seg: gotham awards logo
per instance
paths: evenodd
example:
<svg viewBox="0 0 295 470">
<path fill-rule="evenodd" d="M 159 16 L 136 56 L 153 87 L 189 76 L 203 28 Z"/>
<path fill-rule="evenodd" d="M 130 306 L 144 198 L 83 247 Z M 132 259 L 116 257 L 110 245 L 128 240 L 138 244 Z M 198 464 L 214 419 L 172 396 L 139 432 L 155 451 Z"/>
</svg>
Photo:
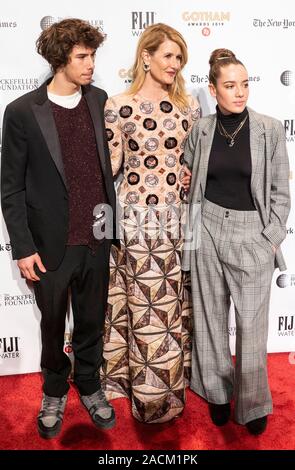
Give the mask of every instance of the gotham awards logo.
<svg viewBox="0 0 295 470">
<path fill-rule="evenodd" d="M 200 29 L 203 36 L 210 36 L 212 29 L 215 29 L 217 27 L 222 27 L 229 23 L 230 19 L 230 12 L 218 11 L 184 11 L 182 14 L 182 18 L 186 23 L 188 27 L 196 27 Z"/>
<path fill-rule="evenodd" d="M 288 70 L 287 70 L 283 72 L 282 73 L 280 77 L 281 83 L 285 86 L 289 86 L 293 85 L 294 81 L 294 75 L 292 71 Z"/>
<path fill-rule="evenodd" d="M 70 333 L 65 333 L 64 336 L 64 352 L 68 354 L 72 353 L 73 349 L 72 348 L 72 334 Z"/>
<path fill-rule="evenodd" d="M 118 75 L 121 80 L 122 78 L 123 83 L 129 85 L 132 81 L 132 68 L 126 69 L 128 68 L 121 68 L 120 70 L 119 68 Z"/>
</svg>

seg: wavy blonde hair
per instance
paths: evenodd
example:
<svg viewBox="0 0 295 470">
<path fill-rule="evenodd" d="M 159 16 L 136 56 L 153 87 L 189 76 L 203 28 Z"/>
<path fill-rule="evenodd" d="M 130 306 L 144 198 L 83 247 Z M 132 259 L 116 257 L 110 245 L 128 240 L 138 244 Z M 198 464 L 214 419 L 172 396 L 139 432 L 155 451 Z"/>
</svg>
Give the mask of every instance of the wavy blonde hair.
<svg viewBox="0 0 295 470">
<path fill-rule="evenodd" d="M 136 56 L 132 71 L 133 81 L 130 87 L 127 91 L 128 94 L 136 94 L 141 88 L 145 79 L 145 72 L 143 68 L 143 61 L 142 54 L 144 50 L 147 50 L 150 55 L 154 54 L 162 43 L 167 39 L 173 41 L 180 47 L 182 58 L 181 63 L 181 67 L 177 74 L 173 84 L 168 86 L 168 93 L 171 100 L 175 105 L 181 109 L 188 106 L 188 98 L 185 89 L 185 82 L 181 72 L 188 60 L 187 45 L 182 35 L 172 27 L 162 23 L 158 23 L 147 27 L 142 34 L 137 45 Z"/>
</svg>

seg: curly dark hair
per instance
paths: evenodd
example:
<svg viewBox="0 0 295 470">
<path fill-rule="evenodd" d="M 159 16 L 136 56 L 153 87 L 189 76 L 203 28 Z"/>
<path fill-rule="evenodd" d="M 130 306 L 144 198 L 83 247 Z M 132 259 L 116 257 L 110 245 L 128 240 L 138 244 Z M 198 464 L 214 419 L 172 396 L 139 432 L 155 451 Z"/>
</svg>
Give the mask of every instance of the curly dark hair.
<svg viewBox="0 0 295 470">
<path fill-rule="evenodd" d="M 54 74 L 62 66 L 66 65 L 73 48 L 76 45 L 82 45 L 96 50 L 102 43 L 104 39 L 104 35 L 96 28 L 92 26 L 87 22 L 79 19 L 71 18 L 55 23 L 41 33 L 36 42 L 37 51 L 50 65 Z"/>
</svg>

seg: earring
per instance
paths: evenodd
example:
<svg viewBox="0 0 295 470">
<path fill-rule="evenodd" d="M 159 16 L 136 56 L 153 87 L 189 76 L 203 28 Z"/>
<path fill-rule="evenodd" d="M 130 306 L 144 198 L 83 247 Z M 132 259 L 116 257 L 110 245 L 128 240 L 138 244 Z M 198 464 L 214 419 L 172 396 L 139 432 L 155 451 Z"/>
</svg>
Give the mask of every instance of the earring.
<svg viewBox="0 0 295 470">
<path fill-rule="evenodd" d="M 143 68 L 145 72 L 148 72 L 150 69 L 150 65 L 145 63 L 143 63 Z"/>
</svg>

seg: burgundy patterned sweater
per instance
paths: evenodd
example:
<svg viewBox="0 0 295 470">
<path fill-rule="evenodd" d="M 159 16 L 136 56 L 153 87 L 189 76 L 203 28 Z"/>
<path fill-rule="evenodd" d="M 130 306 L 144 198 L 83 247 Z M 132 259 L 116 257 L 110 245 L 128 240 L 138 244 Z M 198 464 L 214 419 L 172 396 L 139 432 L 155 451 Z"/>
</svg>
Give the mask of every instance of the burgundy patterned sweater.
<svg viewBox="0 0 295 470">
<path fill-rule="evenodd" d="M 83 96 L 78 105 L 72 109 L 68 109 L 51 102 L 52 108 L 59 137 L 69 196 L 69 224 L 68 245 L 87 245 L 94 249 L 98 242 L 93 235 L 93 209 L 98 204 L 107 202 L 107 198 L 96 144 L 95 133 L 92 121 L 86 101 Z"/>
</svg>

